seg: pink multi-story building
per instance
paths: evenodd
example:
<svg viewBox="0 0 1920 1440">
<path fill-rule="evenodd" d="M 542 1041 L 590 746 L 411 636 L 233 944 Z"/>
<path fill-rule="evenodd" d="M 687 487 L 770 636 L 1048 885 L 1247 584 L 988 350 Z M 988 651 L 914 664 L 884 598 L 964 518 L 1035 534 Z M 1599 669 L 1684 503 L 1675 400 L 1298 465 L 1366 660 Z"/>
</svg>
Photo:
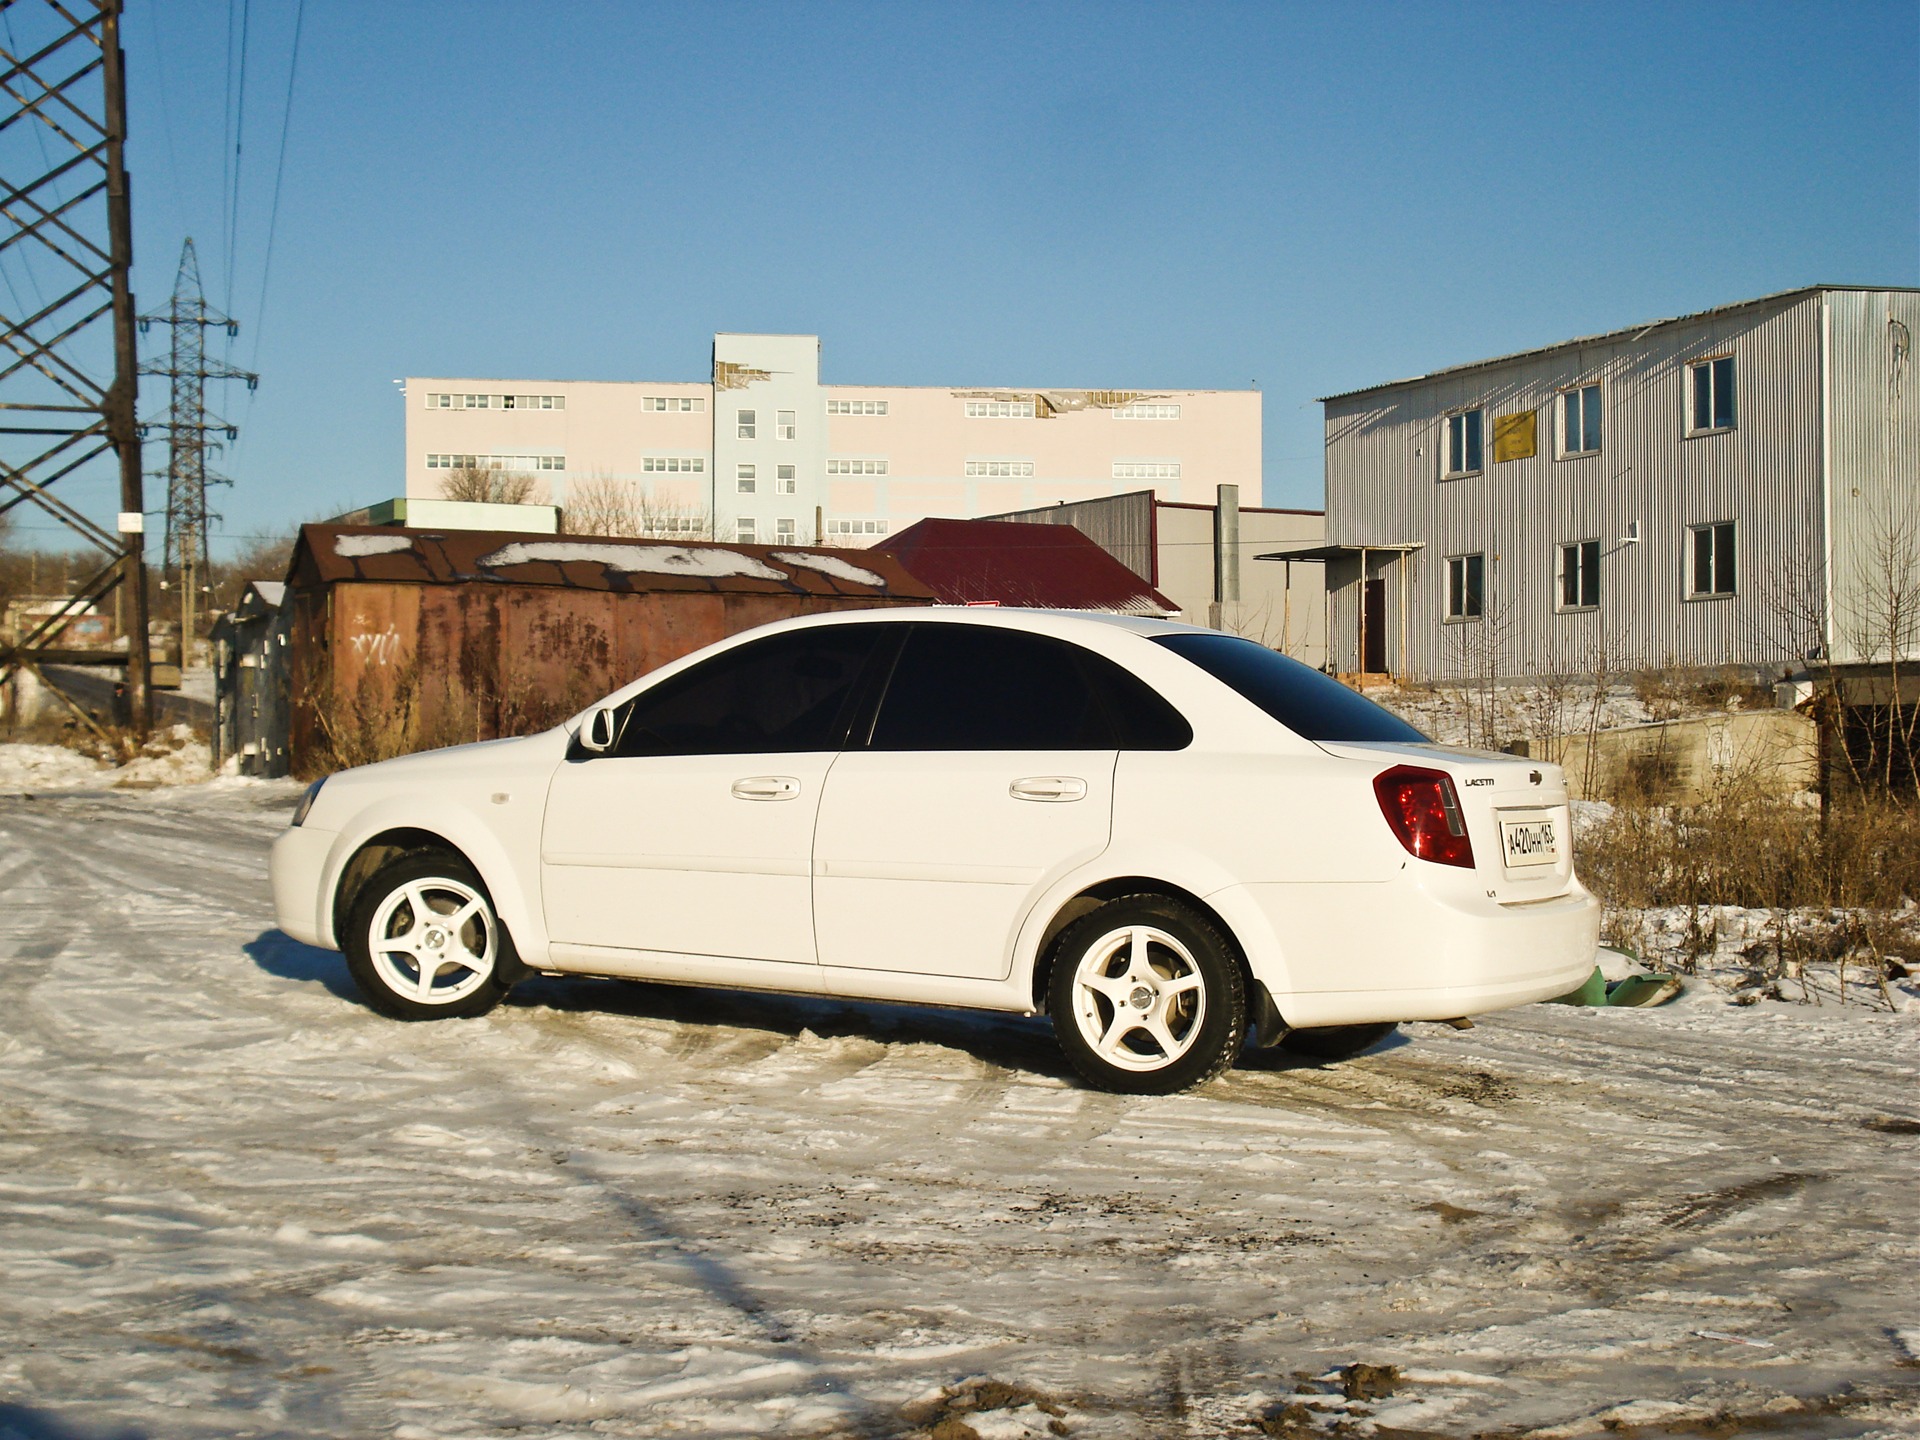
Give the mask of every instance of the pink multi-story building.
<svg viewBox="0 0 1920 1440">
<path fill-rule="evenodd" d="M 472 464 L 530 474 L 559 506 L 588 489 L 626 493 L 651 517 L 654 529 L 739 541 L 866 544 L 926 516 L 968 517 L 1149 489 L 1166 501 L 1211 501 L 1222 483 L 1259 496 L 1261 483 L 1261 397 L 1258 391 L 1047 389 L 822 385 L 817 336 L 718 334 L 714 338 L 712 376 L 699 382 L 583 382 L 411 377 L 406 381 L 406 495 L 417 500 L 438 497 L 452 472 Z"/>
</svg>

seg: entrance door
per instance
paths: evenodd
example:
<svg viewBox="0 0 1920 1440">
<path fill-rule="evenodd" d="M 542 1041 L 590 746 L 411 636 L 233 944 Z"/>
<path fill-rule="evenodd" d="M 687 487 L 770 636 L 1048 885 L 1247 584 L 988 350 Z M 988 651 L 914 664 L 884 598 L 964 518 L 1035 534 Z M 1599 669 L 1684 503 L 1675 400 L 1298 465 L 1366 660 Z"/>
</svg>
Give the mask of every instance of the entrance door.
<svg viewBox="0 0 1920 1440">
<path fill-rule="evenodd" d="M 1382 674 L 1387 672 L 1387 627 L 1386 582 L 1383 576 L 1364 579 L 1361 637 L 1362 673 Z"/>
</svg>

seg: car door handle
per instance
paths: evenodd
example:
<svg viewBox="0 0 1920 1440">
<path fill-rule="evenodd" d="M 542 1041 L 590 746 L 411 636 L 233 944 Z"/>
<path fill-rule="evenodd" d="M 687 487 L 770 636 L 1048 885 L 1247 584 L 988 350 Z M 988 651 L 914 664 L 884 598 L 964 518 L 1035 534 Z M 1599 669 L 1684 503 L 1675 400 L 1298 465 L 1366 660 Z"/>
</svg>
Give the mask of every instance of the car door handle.
<svg viewBox="0 0 1920 1440">
<path fill-rule="evenodd" d="M 801 793 L 801 782 L 796 777 L 782 776 L 755 776 L 735 780 L 730 788 L 732 796 L 743 800 L 766 801 L 791 800 Z"/>
<path fill-rule="evenodd" d="M 1016 779 L 1009 785 L 1009 794 L 1016 799 L 1043 802 L 1067 802 L 1081 800 L 1088 792 L 1087 782 L 1079 777 L 1056 776 L 1038 776 Z"/>
</svg>

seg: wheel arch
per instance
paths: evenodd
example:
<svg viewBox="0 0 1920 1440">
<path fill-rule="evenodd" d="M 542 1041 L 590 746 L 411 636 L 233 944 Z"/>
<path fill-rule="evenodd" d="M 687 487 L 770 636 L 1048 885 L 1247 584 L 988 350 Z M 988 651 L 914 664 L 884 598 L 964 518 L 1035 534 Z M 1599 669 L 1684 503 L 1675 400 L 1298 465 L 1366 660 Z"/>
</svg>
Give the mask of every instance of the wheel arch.
<svg viewBox="0 0 1920 1440">
<path fill-rule="evenodd" d="M 1031 992 L 1036 1013 L 1046 1013 L 1046 998 L 1052 970 L 1057 959 L 1059 936 L 1076 920 L 1105 903 L 1131 895 L 1155 894 L 1179 901 L 1216 926 L 1229 943 L 1250 999 L 1266 992 L 1252 971 L 1244 945 L 1226 916 L 1194 891 L 1175 882 L 1143 875 L 1115 876 L 1087 885 L 1055 908 L 1039 939 L 1030 976 Z"/>
<path fill-rule="evenodd" d="M 336 940 L 344 937 L 351 912 L 365 886 L 384 865 L 403 854 L 440 849 L 455 856 L 480 873 L 478 868 L 460 846 L 433 831 L 417 827 L 397 826 L 367 837 L 346 858 L 334 886 L 331 908 L 331 923 Z"/>
</svg>

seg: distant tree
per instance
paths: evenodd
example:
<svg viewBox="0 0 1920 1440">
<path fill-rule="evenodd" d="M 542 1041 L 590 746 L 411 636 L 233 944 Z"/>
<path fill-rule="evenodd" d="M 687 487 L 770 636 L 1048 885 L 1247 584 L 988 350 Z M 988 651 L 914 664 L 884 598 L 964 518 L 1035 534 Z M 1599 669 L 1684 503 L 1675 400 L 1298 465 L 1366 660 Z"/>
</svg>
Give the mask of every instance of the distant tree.
<svg viewBox="0 0 1920 1440">
<path fill-rule="evenodd" d="M 474 463 L 454 469 L 442 482 L 442 495 L 449 500 L 500 504 L 545 503 L 545 493 L 534 476 L 523 472 L 508 470 L 497 464 Z"/>
<path fill-rule="evenodd" d="M 704 538 L 710 533 L 705 511 L 697 506 L 662 498 L 640 484 L 599 473 L 569 482 L 561 527 L 570 534 L 618 537 L 674 539 Z"/>
</svg>

